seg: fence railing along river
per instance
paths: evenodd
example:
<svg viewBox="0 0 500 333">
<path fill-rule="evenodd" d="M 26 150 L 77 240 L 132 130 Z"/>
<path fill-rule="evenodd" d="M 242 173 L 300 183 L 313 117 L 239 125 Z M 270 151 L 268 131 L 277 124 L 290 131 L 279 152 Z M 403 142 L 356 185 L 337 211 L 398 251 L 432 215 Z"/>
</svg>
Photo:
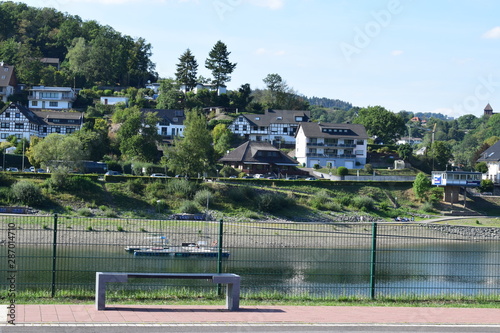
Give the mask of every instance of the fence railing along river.
<svg viewBox="0 0 500 333">
<path fill-rule="evenodd" d="M 453 297 L 457 296 L 497 298 L 500 285 L 500 232 L 494 228 L 457 227 L 419 223 L 276 223 L 253 221 L 240 222 L 165 220 L 148 220 L 59 216 L 22 216 L 2 215 L 1 220 L 0 252 L 5 259 L 0 268 L 0 278 L 3 293 L 14 285 L 16 292 L 35 291 L 51 295 L 77 296 L 86 291 L 90 294 L 95 289 L 95 271 L 132 272 L 220 272 L 240 274 L 242 278 L 241 294 L 269 293 L 287 295 L 307 295 L 319 298 L 357 297 L 362 298 L 393 297 Z M 195 281 L 158 280 L 115 286 L 116 290 L 146 290 L 181 288 L 203 292 L 213 292 L 213 286 Z"/>
</svg>

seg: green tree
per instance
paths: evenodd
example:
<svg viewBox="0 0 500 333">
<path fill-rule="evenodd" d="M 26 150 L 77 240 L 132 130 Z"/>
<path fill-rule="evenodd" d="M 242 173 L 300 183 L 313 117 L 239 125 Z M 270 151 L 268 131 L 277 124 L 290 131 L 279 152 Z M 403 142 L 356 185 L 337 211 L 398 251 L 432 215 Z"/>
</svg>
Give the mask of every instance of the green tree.
<svg viewBox="0 0 500 333">
<path fill-rule="evenodd" d="M 198 64 L 194 56 L 188 48 L 180 57 L 177 66 L 176 79 L 178 84 L 182 84 L 186 86 L 186 91 L 190 91 L 196 86 L 197 72 Z"/>
<path fill-rule="evenodd" d="M 227 52 L 227 46 L 223 42 L 219 40 L 214 46 L 210 52 L 208 57 L 205 62 L 205 67 L 210 70 L 211 70 L 213 78 L 212 83 L 218 87 L 223 86 L 226 82 L 230 82 L 231 78 L 230 74 L 233 72 L 237 64 L 235 63 L 231 63 L 228 58 L 231 52 Z"/>
<path fill-rule="evenodd" d="M 125 159 L 134 160 L 144 162 L 152 162 L 156 160 L 158 155 L 157 145 L 160 139 L 156 125 L 159 121 L 156 113 L 148 112 L 144 114 L 136 107 L 124 109 L 124 117 L 117 132 L 117 138 L 120 151 Z"/>
<path fill-rule="evenodd" d="M 236 108 L 241 111 L 245 111 L 250 103 L 253 101 L 252 91 L 249 84 L 244 84 L 236 91 L 231 91 L 229 92 L 230 104 L 231 106 Z"/>
<path fill-rule="evenodd" d="M 410 159 L 411 158 L 413 153 L 413 149 L 411 145 L 409 143 L 405 143 L 407 144 L 399 145 L 397 151 L 400 158 L 406 161 Z"/>
<path fill-rule="evenodd" d="M 72 135 L 64 135 L 53 133 L 38 142 L 32 141 L 30 149 L 27 155 L 31 163 L 35 165 L 39 165 L 50 168 L 52 170 L 57 170 L 59 169 L 69 171 L 76 169 L 81 166 L 81 162 L 87 158 L 83 145 L 77 137 Z"/>
<path fill-rule="evenodd" d="M 431 182 L 427 175 L 421 172 L 419 173 L 418 173 L 413 184 L 413 191 L 415 195 L 416 198 L 422 200 L 427 198 L 427 194 L 428 192 L 431 188 Z"/>
<path fill-rule="evenodd" d="M 183 139 L 178 137 L 174 139 L 174 145 L 166 150 L 163 160 L 167 167 L 175 173 L 188 176 L 197 176 L 214 168 L 214 151 L 211 134 L 208 128 L 205 116 L 195 110 L 186 112 L 184 135 Z"/>
<path fill-rule="evenodd" d="M 450 161 L 453 157 L 450 146 L 445 142 L 441 141 L 437 141 L 432 144 L 430 148 L 429 157 L 432 159 L 433 169 L 441 170 L 445 170 Z"/>
<path fill-rule="evenodd" d="M 217 124 L 212 131 L 212 136 L 214 145 L 213 145 L 216 156 L 216 158 L 220 158 L 226 154 L 230 147 L 231 142 L 232 138 L 232 133 L 229 129 L 225 124 Z"/>
<path fill-rule="evenodd" d="M 487 163 L 483 161 L 484 162 L 480 162 L 475 165 L 475 169 L 477 172 L 486 173 L 488 172 L 488 167 Z"/>
<path fill-rule="evenodd" d="M 77 137 L 83 145 L 83 149 L 90 160 L 95 161 L 100 161 L 106 153 L 107 154 L 110 150 L 110 139 L 108 135 L 109 127 L 105 119 L 99 118 L 92 121 L 88 121 L 84 124 L 82 129 L 72 134 Z"/>
<path fill-rule="evenodd" d="M 169 78 L 160 81 L 159 95 L 157 99 L 157 109 L 178 109 L 182 107 L 182 101 L 184 98 L 184 94 L 179 91 L 179 86 L 173 78 Z"/>
<path fill-rule="evenodd" d="M 364 125 L 369 135 L 375 136 L 385 144 L 390 144 L 395 142 L 395 140 L 402 136 L 406 132 L 405 124 L 401 116 L 387 110 L 380 106 L 375 106 L 364 108 L 359 110 L 358 115 L 353 121 L 355 123 Z"/>
</svg>

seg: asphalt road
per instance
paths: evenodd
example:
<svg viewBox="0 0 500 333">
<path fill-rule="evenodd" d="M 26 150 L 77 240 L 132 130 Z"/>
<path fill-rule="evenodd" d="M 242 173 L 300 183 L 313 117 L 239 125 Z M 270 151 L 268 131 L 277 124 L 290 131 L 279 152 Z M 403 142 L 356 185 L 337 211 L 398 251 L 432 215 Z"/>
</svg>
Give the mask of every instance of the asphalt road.
<svg viewBox="0 0 500 333">
<path fill-rule="evenodd" d="M 334 325 L 289 325 L 285 324 L 267 325 L 234 325 L 228 324 L 200 325 L 182 325 L 160 326 L 153 327 L 144 325 L 124 326 L 68 326 L 64 327 L 58 326 L 16 326 L 0 327 L 0 333 L 114 333 L 162 333 L 166 332 L 173 333 L 197 333 L 201 332 L 206 333 L 268 333 L 285 332 L 302 333 L 327 332 L 338 333 L 342 332 L 355 333 L 396 332 L 443 333 L 491 333 L 500 331 L 500 326 L 496 325 L 487 326 L 443 325 Z"/>
</svg>

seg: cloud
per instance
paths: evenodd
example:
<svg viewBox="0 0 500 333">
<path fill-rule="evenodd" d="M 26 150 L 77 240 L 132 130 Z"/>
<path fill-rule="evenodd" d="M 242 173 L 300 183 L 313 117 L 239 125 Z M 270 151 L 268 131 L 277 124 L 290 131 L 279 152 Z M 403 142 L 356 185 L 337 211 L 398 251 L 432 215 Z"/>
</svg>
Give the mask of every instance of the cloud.
<svg viewBox="0 0 500 333">
<path fill-rule="evenodd" d="M 500 38 L 500 27 L 497 26 L 489 30 L 482 35 L 482 38 L 487 39 L 496 39 Z"/>
<path fill-rule="evenodd" d="M 401 50 L 393 50 L 391 53 L 392 56 L 399 56 L 403 54 L 405 52 Z"/>
<path fill-rule="evenodd" d="M 270 9 L 273 10 L 277 10 L 283 8 L 285 3 L 285 0 L 247 0 L 250 4 L 261 7 L 265 7 Z"/>
</svg>

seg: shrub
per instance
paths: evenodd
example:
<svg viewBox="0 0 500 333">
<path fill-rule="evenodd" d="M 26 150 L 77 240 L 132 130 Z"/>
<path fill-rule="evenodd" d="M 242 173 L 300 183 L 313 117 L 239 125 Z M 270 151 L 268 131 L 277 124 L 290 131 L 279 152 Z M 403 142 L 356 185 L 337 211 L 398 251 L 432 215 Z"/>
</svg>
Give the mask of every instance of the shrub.
<svg viewBox="0 0 500 333">
<path fill-rule="evenodd" d="M 430 213 L 434 212 L 434 208 L 432 203 L 430 202 L 426 202 L 422 205 L 421 210 L 425 212 Z"/>
<path fill-rule="evenodd" d="M 280 193 L 264 193 L 256 198 L 256 203 L 259 210 L 264 212 L 273 213 L 285 208 L 289 207 L 294 202 L 293 199 L 288 198 L 284 195 Z"/>
<path fill-rule="evenodd" d="M 197 192 L 196 193 L 194 197 L 194 201 L 199 205 L 203 207 L 207 205 L 207 201 L 209 204 L 212 203 L 214 201 L 214 197 L 213 193 L 209 190 L 208 189 L 204 189 Z"/>
<path fill-rule="evenodd" d="M 10 188 L 8 187 L 0 187 L 0 201 L 7 202 L 11 201 L 12 199 L 12 193 Z"/>
<path fill-rule="evenodd" d="M 157 199 L 162 198 L 166 198 L 167 190 L 166 191 L 167 185 L 161 182 L 153 182 L 147 184 L 145 189 L 144 191 L 147 197 L 150 198 Z"/>
<path fill-rule="evenodd" d="M 346 167 L 341 166 L 337 168 L 337 172 L 336 170 L 338 176 L 343 176 L 347 175 L 349 171 L 348 170 Z"/>
<path fill-rule="evenodd" d="M 488 179 L 483 179 L 482 181 L 481 179 L 480 187 L 478 188 L 481 193 L 486 192 L 493 192 L 494 188 L 494 184 L 492 180 Z"/>
<path fill-rule="evenodd" d="M 311 198 L 310 198 L 308 202 L 310 206 L 316 209 L 325 210 L 326 210 L 326 204 L 331 201 L 331 197 L 327 190 L 322 190 L 318 192 Z"/>
<path fill-rule="evenodd" d="M 129 191 L 133 193 L 141 193 L 143 189 L 143 183 L 141 179 L 131 179 L 126 181 L 126 186 L 128 190 Z"/>
<path fill-rule="evenodd" d="M 223 177 L 237 176 L 238 175 L 238 171 L 235 169 L 231 167 L 226 165 L 220 170 L 219 174 Z"/>
<path fill-rule="evenodd" d="M 93 215 L 91 210 L 88 208 L 80 208 L 77 212 L 78 215 L 86 217 L 89 217 Z"/>
<path fill-rule="evenodd" d="M 225 194 L 226 197 L 233 202 L 238 203 L 243 203 L 249 201 L 251 201 L 255 196 L 255 191 L 251 188 L 247 186 L 242 186 L 234 187 L 236 186 L 231 186 Z"/>
<path fill-rule="evenodd" d="M 179 211 L 182 213 L 195 214 L 201 212 L 195 202 L 186 200 L 186 201 L 183 202 L 179 208 Z"/>
<path fill-rule="evenodd" d="M 372 174 L 374 170 L 372 165 L 370 164 L 365 164 L 364 169 L 366 172 Z"/>
<path fill-rule="evenodd" d="M 350 203 L 352 198 L 351 195 L 350 195 L 346 193 L 339 193 L 336 195 L 334 200 L 343 206 L 349 206 Z"/>
<path fill-rule="evenodd" d="M 320 164 L 315 164 L 314 163 L 313 168 L 317 170 L 321 168 Z"/>
<path fill-rule="evenodd" d="M 364 211 L 372 209 L 374 205 L 374 200 L 371 198 L 367 196 L 356 196 L 358 197 L 354 197 L 351 203 L 353 207 Z"/>
<path fill-rule="evenodd" d="M 67 190 L 75 192 L 96 192 L 98 189 L 98 185 L 88 177 L 82 176 L 68 176 L 66 179 L 64 187 Z"/>
<path fill-rule="evenodd" d="M 28 205 L 34 205 L 40 203 L 43 199 L 40 187 L 32 182 L 26 180 L 22 180 L 12 185 L 11 190 L 12 197 L 17 201 L 23 204 Z"/>
<path fill-rule="evenodd" d="M 444 188 L 440 187 L 434 187 L 430 189 L 429 201 L 434 204 L 440 202 L 443 198 L 444 192 Z"/>
<path fill-rule="evenodd" d="M 180 198 L 188 199 L 192 199 L 198 188 L 198 185 L 194 182 L 184 179 L 173 179 L 167 183 L 166 189 L 167 193 L 172 194 Z"/>
</svg>

